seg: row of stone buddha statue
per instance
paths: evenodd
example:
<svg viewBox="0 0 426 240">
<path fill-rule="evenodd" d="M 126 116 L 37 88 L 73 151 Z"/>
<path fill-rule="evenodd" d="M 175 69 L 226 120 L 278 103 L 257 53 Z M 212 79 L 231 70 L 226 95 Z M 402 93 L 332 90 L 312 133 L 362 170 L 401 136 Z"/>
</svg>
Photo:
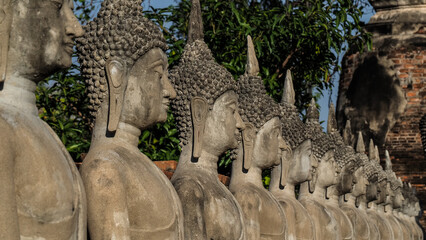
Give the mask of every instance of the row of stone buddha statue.
<svg viewBox="0 0 426 240">
<path fill-rule="evenodd" d="M 0 135 L 2 139 L 0 149 L 0 181 L 2 185 L 0 196 L 0 239 L 43 240 L 72 240 L 99 239 L 123 240 L 138 239 L 251 239 L 380 239 L 384 240 L 423 239 L 423 234 L 416 221 L 419 205 L 414 188 L 398 179 L 392 169 L 390 158 L 386 153 L 386 169 L 381 168 L 377 146 L 371 140 L 367 157 L 362 134 L 358 136 L 355 151 L 349 123 L 342 137 L 337 129 L 333 107 L 330 108 L 327 133 L 322 132 L 315 101 L 309 106 L 306 123 L 302 121 L 296 108 L 291 72 L 287 73 L 282 102 L 278 103 L 268 96 L 259 73 L 259 66 L 252 41 L 249 36 L 246 71 L 236 82 L 228 71 L 216 62 L 204 39 L 199 0 L 193 0 L 189 25 L 188 41 L 178 65 L 168 72 L 167 45 L 159 27 L 142 15 L 141 0 L 104 0 L 97 17 L 82 29 L 72 11 L 73 0 L 5 0 L 0 3 L 2 15 L 0 22 Z M 78 39 L 77 49 L 82 75 L 86 80 L 92 118 L 93 133 L 90 150 L 79 172 L 63 144 L 50 127 L 39 118 L 35 100 L 36 84 L 53 73 L 70 66 L 74 39 Z M 169 103 L 172 108 L 180 134 L 182 151 L 176 171 L 170 181 L 137 147 L 142 130 L 166 120 Z M 217 163 L 220 156 L 228 150 L 232 150 L 232 173 L 229 189 L 217 178 Z M 263 186 L 262 171 L 272 169 L 269 191 Z"/>
</svg>

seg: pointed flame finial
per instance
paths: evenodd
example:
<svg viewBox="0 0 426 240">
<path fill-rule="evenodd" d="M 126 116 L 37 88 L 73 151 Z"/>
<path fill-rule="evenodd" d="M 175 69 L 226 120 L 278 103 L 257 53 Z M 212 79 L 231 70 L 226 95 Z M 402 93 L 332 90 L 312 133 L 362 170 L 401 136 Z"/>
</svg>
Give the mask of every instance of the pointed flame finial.
<svg viewBox="0 0 426 240">
<path fill-rule="evenodd" d="M 336 119 L 335 112 L 334 104 L 332 103 L 331 102 L 329 109 L 328 119 L 327 126 L 327 132 L 329 133 L 336 132 L 337 130 L 337 123 Z"/>
<path fill-rule="evenodd" d="M 368 154 L 369 152 L 369 158 L 370 160 L 374 160 L 376 159 L 376 155 L 374 146 L 374 142 L 371 138 L 369 144 L 369 149 Z"/>
<path fill-rule="evenodd" d="M 359 153 L 365 153 L 365 145 L 363 139 L 362 133 L 360 131 L 358 134 L 358 139 L 356 148 L 356 152 Z"/>
<path fill-rule="evenodd" d="M 290 70 L 287 70 L 286 75 L 283 92 L 281 103 L 287 103 L 293 105 L 295 104 L 295 93 L 293 84 L 292 75 Z"/>
<path fill-rule="evenodd" d="M 386 160 L 385 170 L 392 170 L 392 164 L 388 150 L 385 150 L 385 154 Z"/>
<path fill-rule="evenodd" d="M 256 56 L 254 45 L 252 39 L 250 35 L 248 35 L 247 38 L 247 48 L 248 46 L 247 53 L 247 58 L 246 69 L 246 73 L 251 76 L 256 76 L 259 74 L 260 70 L 258 60 Z"/>
<path fill-rule="evenodd" d="M 316 106 L 316 103 L 314 98 L 312 98 L 311 101 L 309 108 L 308 106 L 307 115 L 307 121 L 312 122 L 319 122 L 319 112 Z"/>
<path fill-rule="evenodd" d="M 193 0 L 191 1 L 192 3 L 191 10 L 189 22 L 188 39 L 189 44 L 197 40 L 203 40 L 204 38 L 204 34 L 202 16 L 200 1 L 198 0 Z"/>
<path fill-rule="evenodd" d="M 343 138 L 346 145 L 353 146 L 353 142 L 354 136 L 352 135 L 351 124 L 350 120 L 347 120 L 346 123 L 343 133 Z"/>
</svg>

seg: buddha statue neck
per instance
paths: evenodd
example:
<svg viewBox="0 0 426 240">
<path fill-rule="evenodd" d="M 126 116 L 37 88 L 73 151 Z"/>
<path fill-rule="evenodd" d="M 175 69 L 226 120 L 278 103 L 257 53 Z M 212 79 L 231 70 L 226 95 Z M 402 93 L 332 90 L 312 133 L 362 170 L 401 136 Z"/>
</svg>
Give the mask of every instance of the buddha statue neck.
<svg viewBox="0 0 426 240">
<path fill-rule="evenodd" d="M 36 105 L 36 96 L 35 98 L 36 83 L 33 81 L 23 77 L 19 76 L 10 76 L 4 83 L 3 87 L 0 92 L 0 102 L 7 105 L 11 106 L 22 113 L 31 115 L 38 116 L 38 111 Z"/>
</svg>

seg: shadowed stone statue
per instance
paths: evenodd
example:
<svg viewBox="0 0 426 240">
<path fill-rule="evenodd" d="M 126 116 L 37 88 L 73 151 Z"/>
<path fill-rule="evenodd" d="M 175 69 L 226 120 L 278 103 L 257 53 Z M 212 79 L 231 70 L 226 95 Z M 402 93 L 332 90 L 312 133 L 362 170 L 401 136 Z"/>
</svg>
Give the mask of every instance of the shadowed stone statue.
<svg viewBox="0 0 426 240">
<path fill-rule="evenodd" d="M 407 226 L 412 234 L 412 239 L 417 240 L 423 239 L 423 233 L 420 227 L 416 221 L 416 217 L 418 216 L 420 210 L 419 205 L 418 198 L 416 197 L 415 190 L 410 183 L 404 183 L 402 192 L 404 199 L 403 205 L 401 210 L 398 215 L 399 221 L 403 221 Z"/>
<path fill-rule="evenodd" d="M 247 231 L 246 239 L 286 239 L 286 218 L 284 212 L 276 198 L 267 190 L 264 188 L 262 178 L 262 170 L 267 169 L 280 164 L 281 160 L 282 150 L 287 148 L 286 144 L 282 138 L 282 133 L 280 119 L 280 110 L 277 103 L 270 97 L 266 93 L 262 80 L 258 75 L 259 69 L 252 41 L 250 36 L 248 36 L 248 53 L 247 58 L 246 73 L 239 78 L 240 113 L 246 125 L 243 131 L 243 142 L 239 144 L 237 152 L 237 159 L 233 162 L 231 182 L 229 188 L 234 195 L 241 207 L 243 212 Z"/>
<path fill-rule="evenodd" d="M 395 216 L 396 210 L 403 206 L 402 205 L 404 199 L 401 190 L 403 185 L 401 180 L 396 178 L 395 172 L 393 172 L 392 167 L 391 159 L 390 158 L 389 153 L 386 149 L 385 153 L 386 159 L 386 166 L 385 171 L 387 175 L 388 185 L 389 198 L 389 202 L 384 207 L 384 213 L 386 217 L 391 224 L 394 235 L 394 240 L 401 239 L 411 239 L 410 236 L 409 230 L 404 226 L 403 222 L 399 222 Z"/>
<path fill-rule="evenodd" d="M 316 239 L 341 239 L 341 232 L 340 225 L 327 207 L 326 202 L 326 189 L 331 186 L 337 184 L 338 178 L 338 173 L 334 157 L 334 144 L 329 136 L 322 132 L 322 128 L 318 121 L 319 119 L 319 111 L 317 110 L 315 101 L 312 99 L 311 104 L 308 109 L 306 125 L 312 135 L 312 151 L 315 163 L 313 165 L 318 166 L 315 170 L 312 179 L 301 184 L 299 195 L 299 200 L 309 213 L 314 223 Z"/>
<path fill-rule="evenodd" d="M 173 184 L 182 202 L 184 214 L 185 239 L 224 239 L 245 239 L 245 227 L 241 210 L 235 198 L 231 193 L 218 179 L 217 164 L 220 156 L 228 150 L 236 148 L 241 135 L 239 130 L 245 127 L 238 112 L 238 98 L 237 91 L 238 87 L 231 74 L 224 68 L 216 63 L 210 50 L 203 40 L 203 31 L 200 4 L 198 0 L 193 0 L 189 25 L 188 40 L 178 66 L 172 69 L 170 73 L 171 80 L 177 91 L 177 98 L 172 102 L 172 106 L 180 134 L 182 151 L 177 168 L 172 178 Z"/>
<path fill-rule="evenodd" d="M 91 148 L 83 163 L 81 171 L 88 198 L 88 224 L 91 239 L 183 239 L 183 212 L 177 193 L 168 179 L 138 148 L 139 137 L 143 129 L 166 120 L 169 100 L 175 98 L 176 94 L 167 77 L 168 60 L 164 51 L 168 48 L 158 27 L 142 15 L 141 0 L 105 0 L 96 18 L 86 26 L 86 35 L 79 39 L 78 51 L 83 75 L 86 80 L 92 113 L 95 118 Z"/>
<path fill-rule="evenodd" d="M 298 111 L 294 105 L 295 99 L 294 91 L 291 76 L 291 72 L 287 70 L 287 73 L 282 101 L 279 106 L 281 111 L 282 116 L 281 121 L 283 139 L 291 146 L 292 152 L 284 152 L 281 160 L 281 164 L 273 168 L 271 174 L 271 181 L 269 187 L 270 192 L 275 196 L 280 203 L 285 213 L 287 221 L 287 230 L 288 240 L 310 240 L 315 239 L 315 231 L 312 219 L 307 211 L 297 199 L 295 193 L 295 187 L 304 182 L 311 180 L 314 170 L 317 166 L 312 157 L 312 144 L 311 137 L 305 125 L 300 119 Z"/>
<path fill-rule="evenodd" d="M 73 12 L 73 1 L 65 0 L 33 0 L 29 1 L 19 0 L 5 0 L 0 2 L 1 17 L 0 24 L 0 132 L 1 139 L 0 154 L 0 181 L 2 185 L 0 197 L 0 239 L 14 240 L 19 239 L 76 239 L 81 240 L 86 239 L 86 202 L 83 184 L 74 162 L 60 140 L 51 128 L 39 118 L 35 94 L 37 83 L 54 73 L 71 66 L 71 57 L 73 52 L 74 38 L 81 36 L 83 31 Z"/>
<path fill-rule="evenodd" d="M 352 191 L 351 187 L 353 180 L 352 175 L 354 171 L 355 152 L 352 147 L 346 145 L 342 137 L 337 129 L 337 122 L 335 116 L 335 110 L 333 104 L 331 104 L 329 110 L 327 129 L 328 134 L 335 146 L 335 151 L 334 158 L 336 162 L 335 166 L 335 170 L 338 177 L 337 183 L 327 188 L 327 195 L 325 203 L 327 207 L 337 221 L 338 221 L 341 232 L 341 239 L 354 239 L 354 227 L 347 215 L 343 212 L 339 206 L 339 202 L 340 196 Z M 369 238 L 368 225 L 364 221 L 361 227 L 368 229 L 363 232 Z"/>
<path fill-rule="evenodd" d="M 353 184 L 351 192 L 345 195 L 341 202 L 341 207 L 351 221 L 354 228 L 354 239 L 365 239 L 376 240 L 380 239 L 380 233 L 378 228 L 374 222 L 368 216 L 366 212 L 367 206 L 367 192 L 374 192 L 374 197 L 368 201 L 377 200 L 377 186 L 378 174 L 376 166 L 372 163 L 378 163 L 375 161 L 370 161 L 365 153 L 365 147 L 361 131 L 359 133 L 356 148 L 356 156 L 355 171 L 353 175 Z M 368 239 L 365 232 L 367 228 L 369 234 Z"/>
<path fill-rule="evenodd" d="M 367 190 L 367 199 L 368 205 L 367 214 L 372 222 L 377 226 L 380 233 L 380 239 L 394 239 L 392 227 L 387 219 L 384 215 L 384 209 L 383 205 L 389 203 L 387 176 L 385 172 L 380 164 L 380 159 L 378 154 L 378 150 L 376 149 L 372 140 L 370 140 L 369 149 L 369 158 L 372 163 L 377 162 L 375 164 L 378 177 L 377 185 L 369 185 L 372 186 L 376 186 L 376 189 L 368 187 Z M 375 196 L 375 192 L 377 192 L 377 196 Z M 378 198 L 375 200 L 373 199 Z"/>
</svg>

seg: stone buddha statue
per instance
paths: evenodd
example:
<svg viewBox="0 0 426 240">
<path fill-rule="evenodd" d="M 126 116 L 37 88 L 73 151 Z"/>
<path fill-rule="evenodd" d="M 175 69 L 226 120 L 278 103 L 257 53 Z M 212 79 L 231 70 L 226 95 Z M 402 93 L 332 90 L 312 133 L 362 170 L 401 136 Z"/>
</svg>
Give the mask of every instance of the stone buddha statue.
<svg viewBox="0 0 426 240">
<path fill-rule="evenodd" d="M 137 148 L 141 131 L 155 124 L 166 121 L 169 101 L 177 96 L 168 79 L 166 50 L 167 46 L 159 28 L 142 15 L 141 0 L 104 0 L 97 17 L 86 26 L 86 34 L 78 40 L 79 59 L 83 76 L 86 80 L 94 123 L 91 148 L 83 163 L 81 171 L 88 198 L 88 225 L 91 239 L 184 239 L 182 207 L 178 196 L 171 183 L 156 165 Z"/>
<path fill-rule="evenodd" d="M 351 191 L 343 196 L 341 203 L 341 208 L 350 219 L 354 230 L 354 239 L 380 239 L 380 233 L 378 228 L 374 222 L 370 220 L 366 212 L 367 206 L 367 189 L 374 185 L 374 200 L 377 199 L 377 184 L 378 174 L 376 168 L 368 158 L 368 157 L 365 153 L 365 147 L 361 131 L 359 132 L 356 150 L 353 178 L 353 184 Z"/>
<path fill-rule="evenodd" d="M 319 122 L 319 112 L 316 107 L 316 103 L 313 99 L 307 111 L 307 119 L 306 124 L 312 136 L 312 141 L 313 165 L 316 166 L 312 179 L 305 182 L 300 185 L 299 200 L 309 213 L 314 223 L 316 239 L 341 239 L 342 234 L 341 233 L 340 224 L 330 211 L 326 203 L 326 189 L 331 186 L 337 184 L 338 180 L 339 172 L 334 159 L 334 145 L 331 138 L 329 136 L 322 132 L 322 128 Z"/>
<path fill-rule="evenodd" d="M 389 204 L 384 205 L 384 214 L 390 223 L 394 234 L 394 239 L 411 239 L 410 236 L 409 230 L 405 227 L 403 223 L 399 221 L 395 216 L 396 209 L 398 209 L 402 206 L 403 198 L 401 191 L 402 185 L 402 180 L 398 179 L 392 169 L 392 165 L 390 157 L 388 152 L 386 149 L 385 153 L 386 159 L 386 166 L 385 171 L 387 175 L 388 184 L 389 200 Z"/>
<path fill-rule="evenodd" d="M 367 187 L 366 200 L 368 204 L 366 212 L 371 222 L 376 225 L 380 233 L 380 239 L 394 239 L 392 227 L 388 220 L 384 215 L 384 210 L 383 205 L 388 204 L 389 200 L 388 196 L 387 181 L 387 176 L 385 172 L 380 164 L 380 160 L 377 147 L 375 147 L 373 142 L 374 141 L 370 140 L 369 149 L 369 158 L 371 162 L 375 165 L 378 176 L 377 184 L 371 184 Z"/>
<path fill-rule="evenodd" d="M 286 218 L 284 212 L 276 198 L 263 186 L 262 175 L 262 170 L 274 167 L 281 163 L 282 150 L 286 150 L 287 146 L 282 137 L 280 117 L 280 111 L 277 103 L 272 98 L 267 95 L 262 79 L 258 76 L 259 72 L 259 67 L 255 53 L 254 47 L 250 36 L 248 36 L 248 49 L 246 71 L 244 75 L 239 78 L 240 113 L 245 124 L 245 128 L 243 131 L 243 140 L 238 147 L 236 160 L 233 162 L 231 180 L 229 188 L 237 200 L 242 209 L 247 230 L 247 239 L 286 239 Z"/>
<path fill-rule="evenodd" d="M 63 0 L 33 0 L 29 1 L 19 0 L 5 0 L 0 3 L 1 14 L 0 33 L 0 134 L 1 138 L 0 157 L 0 180 L 2 187 L 0 198 L 0 239 L 64 239 L 81 240 L 86 239 L 86 198 L 82 181 L 73 160 L 56 134 L 38 115 L 35 92 L 37 83 L 58 71 L 70 67 L 72 62 L 71 58 L 73 51 L 74 39 L 82 35 L 83 31 L 73 12 L 73 1 Z"/>
<path fill-rule="evenodd" d="M 300 119 L 298 111 L 294 105 L 295 99 L 294 91 L 291 76 L 291 72 L 287 70 L 287 74 L 284 86 L 285 86 L 282 101 L 279 106 L 281 110 L 282 118 L 281 116 L 282 134 L 284 139 L 290 146 L 292 151 L 285 152 L 282 157 L 281 164 L 273 168 L 271 172 L 271 181 L 269 186 L 269 190 L 277 199 L 280 203 L 285 213 L 287 221 L 287 230 L 288 240 L 311 240 L 315 239 L 315 231 L 312 219 L 307 211 L 297 199 L 295 193 L 295 187 L 304 182 L 312 180 L 314 169 L 318 166 L 313 164 L 312 151 L 312 144 L 311 137 L 304 124 Z"/>
<path fill-rule="evenodd" d="M 350 187 L 353 182 L 352 174 L 354 171 L 355 153 L 352 147 L 346 145 L 342 137 L 337 129 L 337 123 L 335 115 L 335 110 L 333 104 L 331 104 L 329 110 L 327 129 L 328 134 L 335 146 L 335 151 L 334 158 L 336 163 L 335 166 L 335 171 L 338 178 L 336 184 L 332 185 L 327 188 L 327 194 L 325 201 L 327 207 L 339 224 L 341 232 L 341 239 L 354 239 L 354 227 L 345 212 L 340 208 L 339 203 L 340 196 L 352 191 Z M 362 222 L 363 227 L 368 227 L 366 221 Z M 369 234 L 368 229 L 366 232 L 367 238 Z"/>
<path fill-rule="evenodd" d="M 182 202 L 184 215 L 185 239 L 245 239 L 245 226 L 241 209 L 233 195 L 218 179 L 217 164 L 220 156 L 228 150 L 236 148 L 241 137 L 240 130 L 245 127 L 238 112 L 238 97 L 237 92 L 238 86 L 229 72 L 223 67 L 216 63 L 210 50 L 203 39 L 203 29 L 200 4 L 198 0 L 193 0 L 189 25 L 188 41 L 178 65 L 170 71 L 170 78 L 177 91 L 177 98 L 172 103 L 172 107 L 179 131 L 182 151 L 177 168 L 172 178 L 172 182 Z"/>
<path fill-rule="evenodd" d="M 404 198 L 402 205 L 398 212 L 394 213 L 399 222 L 404 224 L 404 225 L 409 231 L 411 239 L 416 240 L 423 239 L 422 236 L 420 229 L 417 224 L 414 218 L 412 221 L 411 215 L 411 211 L 416 209 L 415 208 L 415 199 L 414 201 L 415 195 L 412 190 L 411 184 L 404 182 L 403 187 L 401 191 Z M 417 213 L 413 216 L 417 215 Z"/>
</svg>

